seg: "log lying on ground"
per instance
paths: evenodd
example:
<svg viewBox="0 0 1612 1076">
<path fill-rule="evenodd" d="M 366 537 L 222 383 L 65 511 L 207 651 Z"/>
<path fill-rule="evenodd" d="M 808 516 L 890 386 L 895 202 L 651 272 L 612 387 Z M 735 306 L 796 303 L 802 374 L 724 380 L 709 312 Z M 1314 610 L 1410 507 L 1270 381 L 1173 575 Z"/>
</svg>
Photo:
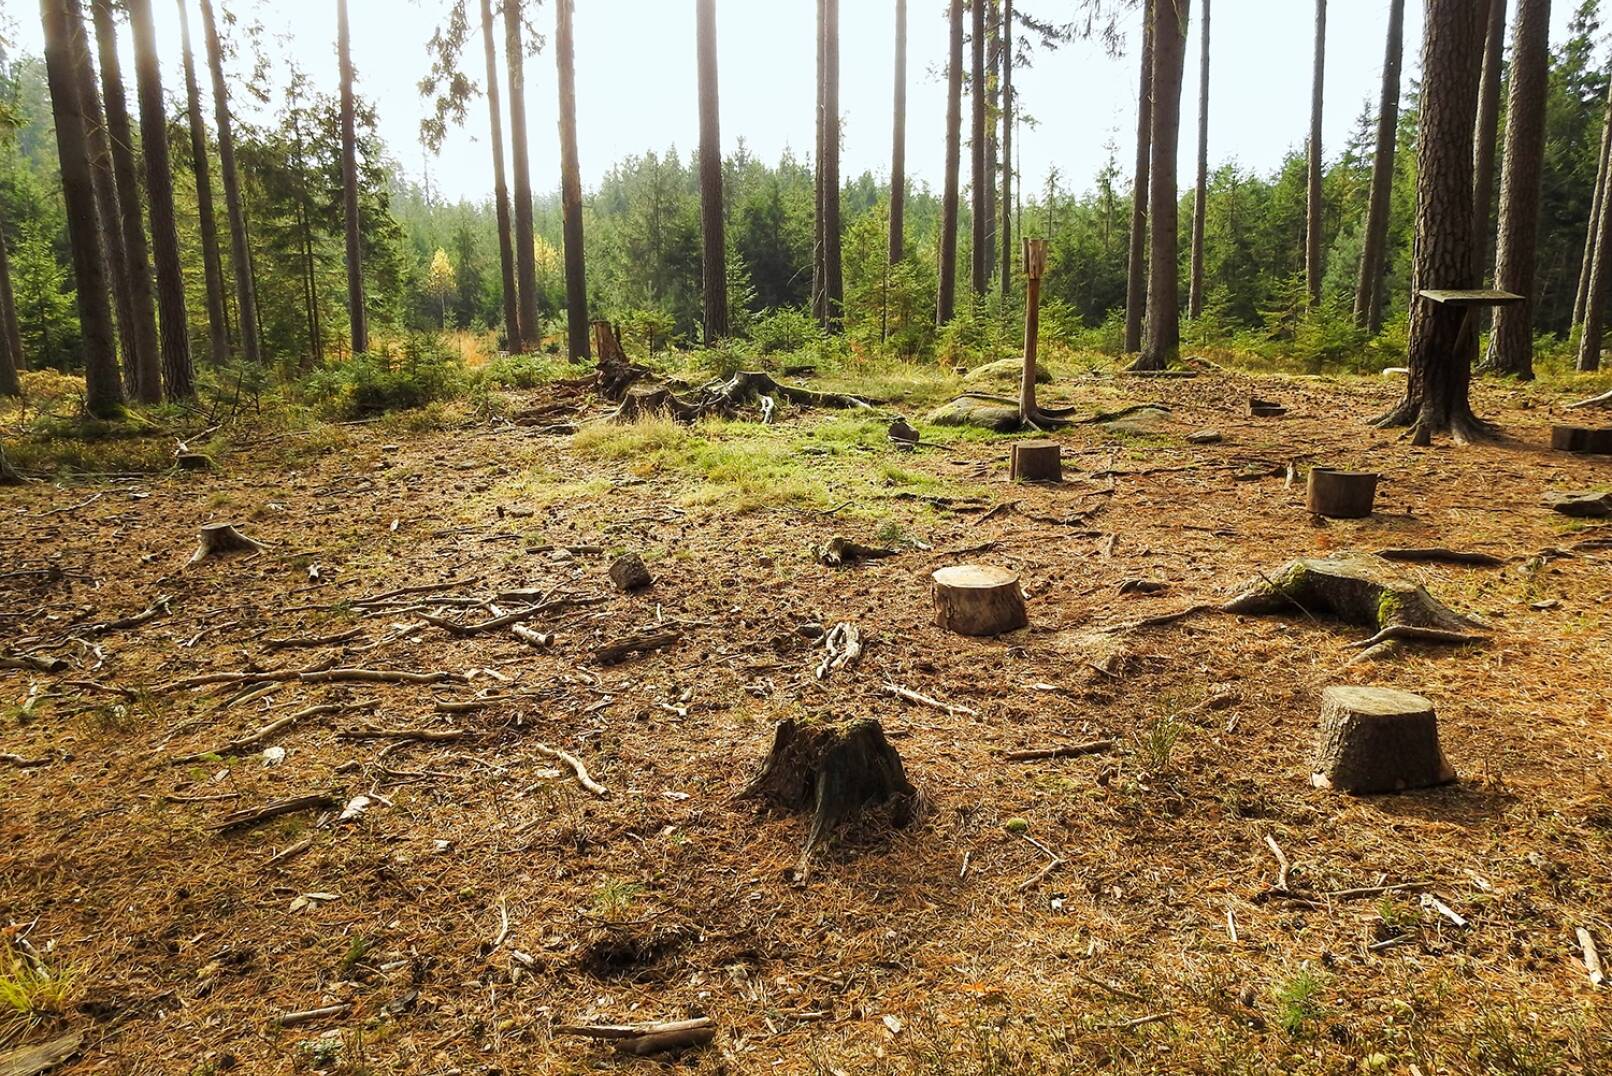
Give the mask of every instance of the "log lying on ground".
<svg viewBox="0 0 1612 1076">
<path fill-rule="evenodd" d="M 893 802 L 892 822 L 904 825 L 920 802 L 919 792 L 907 779 L 900 757 L 887 740 L 878 720 L 867 719 L 838 724 L 809 724 L 790 719 L 778 723 L 764 766 L 740 794 L 740 798 L 758 798 L 774 806 L 793 811 L 810 810 L 813 818 L 798 866 L 798 874 L 807 874 L 813 853 L 834 828 L 863 812 L 869 806 Z"/>
<path fill-rule="evenodd" d="M 1612 407 L 1612 389 L 1597 396 L 1575 402 L 1567 406 L 1568 410 L 1588 407 Z"/>
<path fill-rule="evenodd" d="M 1236 614 L 1263 615 L 1299 611 L 1311 617 L 1328 616 L 1377 631 L 1359 646 L 1368 649 L 1362 657 L 1379 655 L 1383 645 L 1400 641 L 1418 641 L 1457 644 L 1477 642 L 1482 638 L 1470 632 L 1484 626 L 1438 602 L 1424 587 L 1398 573 L 1392 565 L 1378 557 L 1350 553 L 1327 558 L 1308 558 L 1292 561 L 1272 575 L 1263 575 L 1220 609 Z"/>
<path fill-rule="evenodd" d="M 609 416 L 613 421 L 630 422 L 649 417 L 668 417 L 679 421 L 690 422 L 707 417 L 732 417 L 746 407 L 758 406 L 769 419 L 777 400 L 785 400 L 798 406 L 834 409 L 871 409 L 872 403 L 857 397 L 819 391 L 780 383 L 764 372 L 740 371 L 728 378 L 720 378 L 689 389 L 681 396 L 671 384 L 628 390 L 621 398 L 619 408 Z"/>
<path fill-rule="evenodd" d="M 617 1050 L 637 1056 L 646 1056 L 708 1045 L 714 1038 L 716 1029 L 713 1021 L 705 1016 L 681 1021 L 627 1025 L 562 1025 L 554 1027 L 554 1034 L 576 1036 L 611 1042 Z"/>
<path fill-rule="evenodd" d="M 267 548 L 265 544 L 247 536 L 230 524 L 208 524 L 201 527 L 198 546 L 188 563 L 194 564 L 213 556 L 231 552 L 244 551 L 261 552 Z"/>
<path fill-rule="evenodd" d="M 1024 595 L 1017 574 L 1004 568 L 972 565 L 962 565 L 939 569 L 933 575 L 932 593 L 938 626 L 965 636 L 990 637 L 1028 627 L 1028 618 Z"/>
<path fill-rule="evenodd" d="M 1426 698 L 1402 691 L 1381 688 L 1344 686 L 1327 688 L 1323 695 L 1320 732 L 1311 781 L 1318 787 L 1358 794 L 1392 792 L 1436 786 L 1454 781 L 1456 775 L 1441 749 L 1435 709 Z"/>
</svg>

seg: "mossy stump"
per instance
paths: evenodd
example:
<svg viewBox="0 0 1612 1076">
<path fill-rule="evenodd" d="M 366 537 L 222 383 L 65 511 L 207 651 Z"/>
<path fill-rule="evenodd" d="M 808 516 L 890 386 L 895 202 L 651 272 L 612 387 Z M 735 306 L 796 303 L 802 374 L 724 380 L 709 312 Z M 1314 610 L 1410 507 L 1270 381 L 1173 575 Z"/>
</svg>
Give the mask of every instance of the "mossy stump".
<svg viewBox="0 0 1612 1076">
<path fill-rule="evenodd" d="M 1340 519 L 1355 519 L 1368 517 L 1372 514 L 1380 476 L 1373 472 L 1351 472 L 1315 466 L 1308 472 L 1307 503 L 1309 511 L 1316 516 Z"/>
<path fill-rule="evenodd" d="M 803 877 L 808 871 L 813 853 L 833 829 L 874 805 L 893 802 L 892 822 L 904 825 L 918 802 L 919 794 L 907 779 L 901 759 L 886 737 L 880 721 L 867 719 L 835 724 L 802 723 L 792 718 L 777 723 L 772 744 L 760 770 L 740 794 L 740 798 L 756 798 L 788 811 L 812 811 L 812 821 L 796 872 Z"/>
<path fill-rule="evenodd" d="M 1319 738 L 1312 776 L 1314 786 L 1355 794 L 1389 793 L 1436 786 L 1452 782 L 1456 776 L 1441 749 L 1435 708 L 1426 698 L 1403 691 L 1371 687 L 1340 686 L 1327 688 L 1323 695 Z"/>
<path fill-rule="evenodd" d="M 1012 444 L 1010 451 L 1010 480 L 1017 482 L 1042 482 L 1057 483 L 1062 481 L 1061 456 L 1061 445 L 1055 441 L 1023 441 Z"/>
</svg>

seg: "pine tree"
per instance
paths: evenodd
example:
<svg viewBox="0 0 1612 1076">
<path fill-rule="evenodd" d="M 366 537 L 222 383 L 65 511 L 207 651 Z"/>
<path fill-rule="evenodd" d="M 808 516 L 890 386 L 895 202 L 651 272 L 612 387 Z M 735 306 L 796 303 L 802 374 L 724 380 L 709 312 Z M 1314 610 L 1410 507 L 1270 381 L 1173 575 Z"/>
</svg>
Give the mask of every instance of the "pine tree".
<svg viewBox="0 0 1612 1076">
<path fill-rule="evenodd" d="M 223 70 L 222 46 L 211 0 L 200 0 L 215 110 L 215 119 L 221 178 L 223 183 L 230 236 L 230 250 L 237 302 L 237 322 L 244 360 L 255 367 L 262 359 L 256 280 L 252 259 L 247 222 L 235 152 L 233 122 L 230 110 L 228 85 Z"/>
<path fill-rule="evenodd" d="M 577 123 L 574 61 L 573 0 L 553 0 L 556 12 L 555 46 L 559 96 L 562 204 L 569 352 L 572 362 L 590 357 L 588 303 Z"/>
</svg>

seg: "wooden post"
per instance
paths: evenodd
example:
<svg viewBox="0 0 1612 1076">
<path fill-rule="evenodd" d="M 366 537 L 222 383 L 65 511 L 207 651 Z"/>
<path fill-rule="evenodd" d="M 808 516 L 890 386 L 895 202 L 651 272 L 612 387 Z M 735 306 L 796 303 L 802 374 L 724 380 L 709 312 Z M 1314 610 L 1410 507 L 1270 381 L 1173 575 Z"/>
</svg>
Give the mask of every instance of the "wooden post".
<svg viewBox="0 0 1612 1076">
<path fill-rule="evenodd" d="M 1034 481 L 1061 482 L 1061 447 L 1056 441 L 1020 441 L 1013 444 L 1010 451 L 1010 481 Z"/>
<path fill-rule="evenodd" d="M 1034 424 L 1039 415 L 1035 391 L 1039 333 L 1039 312 L 1042 278 L 1047 264 L 1048 242 L 1044 239 L 1025 238 L 1023 242 L 1023 262 L 1027 281 L 1024 356 L 1024 370 L 1021 386 L 1020 419 L 1026 425 Z"/>
</svg>

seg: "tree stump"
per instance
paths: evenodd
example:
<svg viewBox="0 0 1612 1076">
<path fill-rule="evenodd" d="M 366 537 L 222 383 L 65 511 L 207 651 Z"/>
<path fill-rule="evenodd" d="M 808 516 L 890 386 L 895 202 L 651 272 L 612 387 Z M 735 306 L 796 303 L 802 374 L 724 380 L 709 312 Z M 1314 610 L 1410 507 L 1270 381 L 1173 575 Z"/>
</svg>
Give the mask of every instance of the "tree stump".
<svg viewBox="0 0 1612 1076">
<path fill-rule="evenodd" d="M 624 592 L 631 592 L 651 586 L 653 580 L 641 557 L 635 554 L 626 554 L 616 559 L 609 568 L 609 577 L 617 588 Z"/>
<path fill-rule="evenodd" d="M 1061 457 L 1061 445 L 1054 441 L 1022 441 L 1012 444 L 1010 451 L 1010 477 L 1011 481 L 1062 482 Z"/>
<path fill-rule="evenodd" d="M 1288 409 L 1285 405 L 1251 396 L 1249 405 L 1250 415 L 1254 417 L 1262 417 L 1266 418 L 1281 417 L 1287 414 Z"/>
<path fill-rule="evenodd" d="M 1552 449 L 1577 454 L 1612 455 L 1612 428 L 1599 428 L 1564 425 L 1552 425 Z"/>
<path fill-rule="evenodd" d="M 1612 493 L 1582 492 L 1567 492 L 1549 491 L 1543 503 L 1555 512 L 1574 518 L 1605 518 L 1612 517 Z"/>
<path fill-rule="evenodd" d="M 1004 568 L 985 566 L 964 565 L 943 568 L 933 573 L 932 592 L 938 626 L 965 636 L 989 637 L 1028 627 L 1028 618 L 1025 600 L 1017 574 Z"/>
<path fill-rule="evenodd" d="M 264 544 L 246 536 L 230 524 L 206 524 L 200 529 L 199 544 L 188 563 L 194 564 L 210 557 L 230 552 L 243 551 L 260 552 L 267 548 Z"/>
<path fill-rule="evenodd" d="M 1441 750 L 1435 709 L 1427 699 L 1403 691 L 1370 687 L 1334 686 L 1323 693 L 1320 733 L 1312 778 L 1314 786 L 1356 794 L 1392 792 L 1436 786 L 1454 781 L 1456 776 Z"/>
<path fill-rule="evenodd" d="M 216 465 L 212 458 L 205 454 L 194 452 L 182 452 L 175 455 L 175 465 L 177 469 L 187 471 L 211 471 L 216 469 Z"/>
<path fill-rule="evenodd" d="M 759 798 L 779 808 L 794 811 L 811 809 L 813 817 L 798 867 L 798 874 L 806 875 L 814 851 L 835 827 L 873 805 L 895 800 L 894 824 L 905 824 L 919 801 L 919 794 L 907 779 L 901 759 L 886 738 L 880 721 L 867 719 L 840 724 L 801 723 L 792 718 L 777 723 L 772 744 L 760 771 L 740 794 L 740 798 Z"/>
<path fill-rule="evenodd" d="M 0 486 L 14 486 L 24 484 L 26 480 L 13 468 L 5 454 L 3 447 L 0 447 Z"/>
<path fill-rule="evenodd" d="M 1348 519 L 1365 518 L 1371 516 L 1380 475 L 1370 472 L 1350 472 L 1315 466 L 1309 472 L 1307 498 L 1309 511 L 1315 515 L 1330 518 Z"/>
</svg>

